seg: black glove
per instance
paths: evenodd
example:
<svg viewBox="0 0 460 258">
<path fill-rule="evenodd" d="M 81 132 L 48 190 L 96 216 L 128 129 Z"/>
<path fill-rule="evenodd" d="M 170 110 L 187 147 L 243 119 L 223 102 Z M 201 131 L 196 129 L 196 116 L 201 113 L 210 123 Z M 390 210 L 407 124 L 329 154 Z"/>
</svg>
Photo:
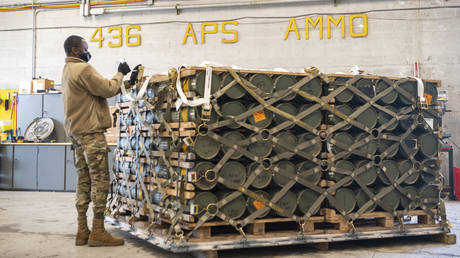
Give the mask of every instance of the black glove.
<svg viewBox="0 0 460 258">
<path fill-rule="evenodd" d="M 129 67 L 129 65 L 125 62 L 123 62 L 119 64 L 118 68 L 118 72 L 120 72 L 124 75 L 128 74 L 131 70 Z"/>
<path fill-rule="evenodd" d="M 130 80 L 129 81 L 131 85 L 133 85 L 138 82 L 138 78 L 139 68 L 141 65 L 142 64 L 138 64 L 132 71 L 130 76 Z"/>
</svg>

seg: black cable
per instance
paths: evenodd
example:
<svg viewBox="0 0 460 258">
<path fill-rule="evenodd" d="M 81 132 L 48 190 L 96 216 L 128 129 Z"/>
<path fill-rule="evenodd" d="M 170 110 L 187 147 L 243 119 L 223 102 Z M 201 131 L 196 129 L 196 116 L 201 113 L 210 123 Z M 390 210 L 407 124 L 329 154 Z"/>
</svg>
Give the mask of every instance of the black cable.
<svg viewBox="0 0 460 258">
<path fill-rule="evenodd" d="M 321 13 L 314 13 L 302 14 L 294 16 L 246 16 L 230 19 L 208 20 L 175 21 L 146 22 L 144 23 L 122 23 L 106 25 L 94 26 L 66 26 L 40 27 L 36 28 L 37 30 L 60 29 L 80 29 L 103 28 L 115 26 L 130 25 L 151 25 L 174 24 L 183 24 L 194 23 L 213 22 L 236 21 L 251 19 L 257 20 L 264 19 L 282 19 L 299 18 L 311 16 L 338 15 L 366 14 L 372 13 L 383 12 L 408 11 L 426 10 L 441 9 L 459 9 L 460 5 L 456 5 L 454 6 L 444 6 L 422 7 L 407 8 L 389 9 L 377 9 L 359 12 L 355 12 Z M 6 29 L 0 30 L 0 32 L 17 31 L 32 30 L 32 27 L 28 27 L 26 28 Z"/>
</svg>

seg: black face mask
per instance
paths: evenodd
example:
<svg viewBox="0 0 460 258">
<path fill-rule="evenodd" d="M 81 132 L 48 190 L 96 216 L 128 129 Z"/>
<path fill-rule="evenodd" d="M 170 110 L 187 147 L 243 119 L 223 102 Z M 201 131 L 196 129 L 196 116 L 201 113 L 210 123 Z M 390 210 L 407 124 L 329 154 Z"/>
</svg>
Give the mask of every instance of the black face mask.
<svg viewBox="0 0 460 258">
<path fill-rule="evenodd" d="M 80 53 L 79 58 L 85 61 L 85 62 L 89 62 L 90 58 L 91 60 L 91 54 L 89 52 L 83 53 L 84 52 Z"/>
</svg>

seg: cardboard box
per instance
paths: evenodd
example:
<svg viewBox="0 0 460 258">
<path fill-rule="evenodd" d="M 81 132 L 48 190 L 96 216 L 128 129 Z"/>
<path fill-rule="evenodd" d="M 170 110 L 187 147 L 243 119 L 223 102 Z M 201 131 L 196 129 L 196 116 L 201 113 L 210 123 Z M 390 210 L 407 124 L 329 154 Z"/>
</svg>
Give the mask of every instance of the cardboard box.
<svg viewBox="0 0 460 258">
<path fill-rule="evenodd" d="M 44 90 L 54 88 L 54 82 L 53 80 L 43 79 L 39 78 L 41 79 L 33 79 L 32 82 L 32 86 L 31 93 L 36 93 L 40 90 Z"/>
</svg>

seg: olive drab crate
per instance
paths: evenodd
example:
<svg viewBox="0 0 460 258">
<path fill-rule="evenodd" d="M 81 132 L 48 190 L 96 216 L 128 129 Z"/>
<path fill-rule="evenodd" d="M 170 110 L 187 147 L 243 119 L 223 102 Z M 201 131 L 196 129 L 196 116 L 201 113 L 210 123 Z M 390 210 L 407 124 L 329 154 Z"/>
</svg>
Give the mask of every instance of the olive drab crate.
<svg viewBox="0 0 460 258">
<path fill-rule="evenodd" d="M 360 75 L 326 75 L 313 68 L 301 73 L 231 69 L 219 67 L 189 67 L 171 70 L 167 75 L 144 76 L 140 73 L 138 83 L 121 94 L 118 109 L 119 134 L 109 207 L 111 220 L 135 229 L 149 241 L 175 252 L 237 248 L 309 242 L 321 242 L 320 235 L 341 234 L 352 239 L 379 237 L 374 232 L 384 232 L 388 236 L 419 234 L 439 234 L 449 231 L 443 202 L 439 199 L 440 183 L 439 140 L 442 128 L 437 97 L 439 81 Z"/>
</svg>

